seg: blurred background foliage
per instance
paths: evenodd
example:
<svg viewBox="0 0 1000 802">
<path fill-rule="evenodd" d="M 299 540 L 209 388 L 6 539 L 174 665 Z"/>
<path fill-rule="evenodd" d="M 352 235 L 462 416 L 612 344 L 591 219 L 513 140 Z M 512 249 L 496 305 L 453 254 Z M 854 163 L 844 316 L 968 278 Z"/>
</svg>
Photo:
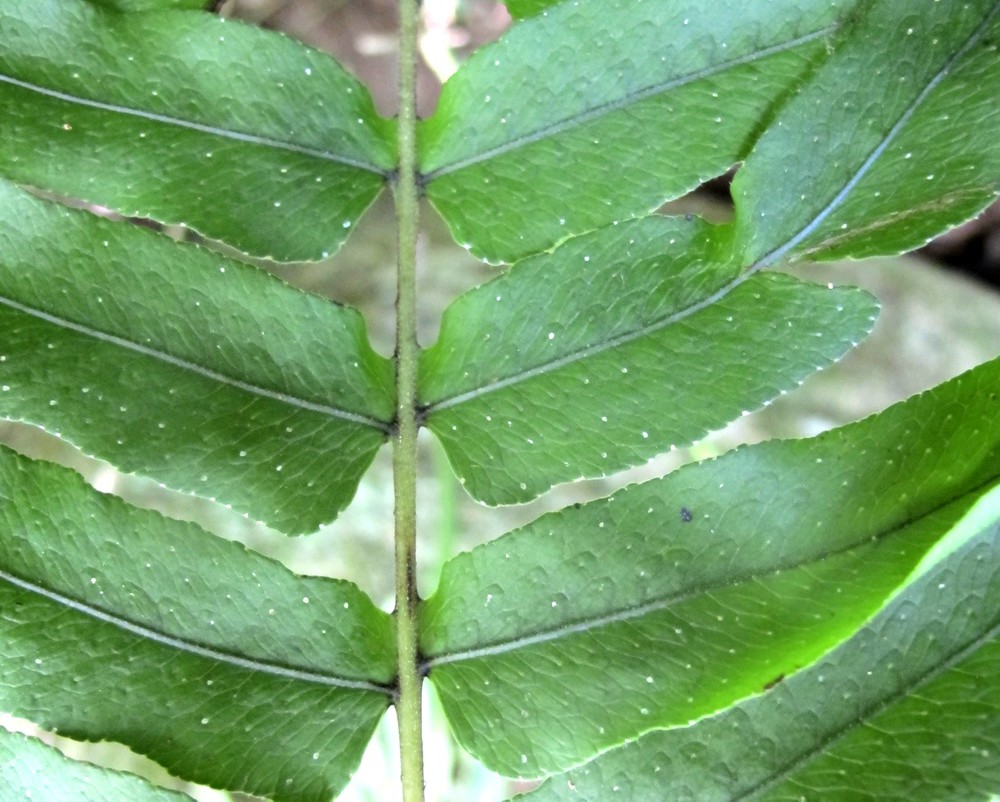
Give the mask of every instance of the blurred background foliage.
<svg viewBox="0 0 1000 802">
<path fill-rule="evenodd" d="M 429 436 L 423 438 L 420 502 L 420 585 L 423 596 L 432 593 L 441 564 L 456 552 L 493 538 L 552 509 L 604 495 L 625 484 L 658 476 L 690 460 L 712 457 L 740 443 L 813 434 L 869 414 L 991 358 L 1000 350 L 1000 204 L 928 245 L 919 255 L 796 268 L 798 276 L 819 282 L 863 285 L 881 300 L 883 311 L 872 337 L 834 367 L 809 379 L 799 390 L 713 434 L 691 448 L 675 451 L 627 473 L 558 488 L 527 506 L 488 509 L 470 501 L 453 478 L 442 453 Z M 98 489 L 179 519 L 192 520 L 217 535 L 239 540 L 302 573 L 351 578 L 388 610 L 392 605 L 392 486 L 389 454 L 385 448 L 365 478 L 351 507 L 335 522 L 309 537 L 289 538 L 206 501 L 161 489 L 155 482 L 124 475 L 36 429 L 21 424 L 0 422 L 0 440 L 28 455 L 60 462 L 78 470 Z M 390 116 L 396 107 L 396 0 L 224 0 L 217 13 L 281 31 L 334 55 L 370 87 L 380 112 Z M 357 307 L 365 313 L 376 348 L 387 355 L 392 351 L 394 310 L 394 219 L 391 201 L 385 194 L 363 218 L 346 246 L 334 258 L 318 264 L 260 265 L 301 288 Z M 471 50 L 500 36 L 510 21 L 503 4 L 489 0 L 424 0 L 418 106 L 421 115 L 432 114 L 440 87 Z M 421 296 L 420 339 L 425 346 L 434 341 L 441 311 L 457 294 L 497 274 L 453 243 L 444 225 L 429 206 L 424 208 L 419 283 Z M 499 800 L 522 788 L 494 776 L 456 751 L 435 701 L 428 701 L 427 763 L 429 800 Z M 395 723 L 389 712 L 343 800 L 391 802 L 398 798 Z M 203 802 L 249 799 L 175 782 L 154 765 L 114 744 L 81 744 L 46 736 L 71 756 L 134 771 L 185 791 Z M 668 209 L 724 220 L 730 214 L 727 179 L 720 179 Z M 38 734 L 29 724 L 0 716 L 6 726 Z"/>
</svg>

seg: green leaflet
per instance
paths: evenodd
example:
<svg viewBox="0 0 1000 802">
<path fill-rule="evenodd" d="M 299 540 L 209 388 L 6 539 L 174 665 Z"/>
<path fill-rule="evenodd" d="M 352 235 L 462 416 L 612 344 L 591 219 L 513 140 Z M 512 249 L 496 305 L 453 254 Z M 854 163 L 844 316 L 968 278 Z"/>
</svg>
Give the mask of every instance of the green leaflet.
<svg viewBox="0 0 1000 802">
<path fill-rule="evenodd" d="M 115 800 L 127 800 L 135 802 L 190 802 L 190 798 L 183 794 L 156 787 L 135 776 L 68 759 L 55 749 L 33 739 L 0 728 L 0 786 L 9 799 L 34 799 L 49 802 L 107 802 Z"/>
<path fill-rule="evenodd" d="M 828 259 L 898 253 L 918 246 L 935 235 L 975 215 L 1000 191 L 1000 139 L 995 135 L 1000 74 L 997 39 L 1000 35 L 1000 4 L 994 0 L 924 0 L 903 4 L 889 0 L 875 1 L 803 91 L 794 97 L 760 139 L 734 182 L 737 240 L 745 263 L 772 263 L 782 258 L 804 257 Z"/>
<path fill-rule="evenodd" d="M 550 7 L 556 4 L 560 0 L 507 0 L 505 4 L 511 16 L 515 18 L 523 18 L 537 14 Z"/>
<path fill-rule="evenodd" d="M 394 411 L 393 365 L 371 350 L 360 313 L 291 288 L 264 272 L 193 247 L 181 247 L 160 235 L 39 200 L 0 180 L 0 417 L 37 424 L 125 471 L 147 475 L 172 488 L 213 499 L 289 533 L 310 532 L 331 519 L 351 500 L 360 477 L 387 436 Z"/>
<path fill-rule="evenodd" d="M 77 739 L 121 741 L 184 779 L 294 802 L 326 802 L 346 784 L 377 722 L 390 702 L 395 658 L 393 622 L 355 586 L 347 582 L 295 576 L 279 564 L 202 531 L 93 491 L 74 472 L 51 464 L 31 461 L 3 448 L 0 457 L 0 640 L 4 645 L 0 708 Z"/>
<path fill-rule="evenodd" d="M 570 240 L 554 251 L 524 260 L 502 276 L 458 298 L 444 314 L 439 341 L 422 355 L 419 390 L 427 425 L 443 442 L 456 473 L 472 496 L 489 504 L 524 502 L 559 482 L 607 474 L 643 462 L 674 445 L 685 445 L 780 394 L 839 357 L 868 333 L 878 311 L 874 298 L 857 289 L 819 287 L 779 275 L 740 275 L 737 265 L 719 263 L 713 227 L 698 219 L 652 217 L 628 222 Z"/>
<path fill-rule="evenodd" d="M 394 124 L 376 116 L 367 90 L 330 58 L 282 36 L 199 12 L 122 14 L 79 0 L 7 0 L 0 7 L 0 122 L 0 174 L 14 180 L 108 207 L 124 214 L 183 224 L 247 252 L 286 261 L 319 259 L 336 251 L 359 216 L 381 190 L 395 162 Z"/>
<path fill-rule="evenodd" d="M 1000 488 L 988 496 L 994 524 L 905 589 L 868 625 L 819 663 L 781 682 L 771 691 L 687 728 L 651 733 L 563 777 L 554 778 L 528 796 L 532 802 L 607 799 L 616 793 L 627 799 L 696 799 L 700 801 L 834 799 L 848 802 L 874 799 L 955 802 L 988 798 L 1000 788 L 1000 726 L 1000 524 Z"/>
<path fill-rule="evenodd" d="M 428 197 L 450 225 L 457 240 L 483 259 L 507 262 L 544 249 L 569 236 L 624 219 L 643 215 L 726 170 L 742 158 L 772 105 L 792 88 L 823 54 L 825 39 L 853 3 L 842 0 L 786 0 L 752 4 L 737 0 L 700 4 L 671 0 L 580 0 L 553 5 L 546 13 L 515 25 L 499 43 L 479 49 L 445 86 L 436 113 L 420 128 L 421 168 Z"/>
<path fill-rule="evenodd" d="M 668 477 L 625 489 L 608 499 L 555 513 L 447 563 L 437 593 L 423 604 L 421 649 L 458 741 L 493 769 L 511 775 L 535 776 L 567 768 L 649 730 L 680 725 L 722 709 L 809 663 L 851 634 L 885 602 L 972 502 L 953 504 L 1000 477 L 1000 359 L 870 418 L 810 440 L 765 443 L 682 469 Z"/>
</svg>

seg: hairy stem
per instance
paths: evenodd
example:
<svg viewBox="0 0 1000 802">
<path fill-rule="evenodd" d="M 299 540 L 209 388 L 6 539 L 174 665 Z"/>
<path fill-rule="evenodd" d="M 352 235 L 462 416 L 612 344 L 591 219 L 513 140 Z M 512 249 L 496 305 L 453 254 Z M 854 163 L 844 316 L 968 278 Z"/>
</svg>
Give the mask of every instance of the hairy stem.
<svg viewBox="0 0 1000 802">
<path fill-rule="evenodd" d="M 418 347 L 416 337 L 416 251 L 419 216 L 416 167 L 416 121 L 415 100 L 417 39 L 419 19 L 419 0 L 400 0 L 400 50 L 398 139 L 399 159 L 397 184 L 395 190 L 398 238 L 396 347 L 398 433 L 393 452 L 395 510 L 395 569 L 398 669 L 398 691 L 397 712 L 404 802 L 424 802 L 421 694 L 417 632 L 417 595 L 415 569 L 416 533 L 416 467 L 417 457 L 416 382 Z"/>
</svg>

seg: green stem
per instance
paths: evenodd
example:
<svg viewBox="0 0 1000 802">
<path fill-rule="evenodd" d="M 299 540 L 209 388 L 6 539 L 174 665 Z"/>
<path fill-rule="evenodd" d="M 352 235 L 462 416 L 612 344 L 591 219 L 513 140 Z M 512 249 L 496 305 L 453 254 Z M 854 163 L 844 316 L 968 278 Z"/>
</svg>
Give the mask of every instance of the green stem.
<svg viewBox="0 0 1000 802">
<path fill-rule="evenodd" d="M 415 98 L 419 0 L 400 0 L 400 44 L 398 141 L 399 157 L 398 176 L 395 190 L 398 236 L 396 349 L 398 431 L 393 453 L 395 509 L 395 549 L 398 686 L 397 712 L 404 802 L 424 802 L 421 691 L 422 680 L 418 666 L 416 562 L 416 475 L 417 455 L 416 384 L 418 349 L 416 337 L 416 259 L 419 216 L 416 167 L 416 121 Z"/>
</svg>

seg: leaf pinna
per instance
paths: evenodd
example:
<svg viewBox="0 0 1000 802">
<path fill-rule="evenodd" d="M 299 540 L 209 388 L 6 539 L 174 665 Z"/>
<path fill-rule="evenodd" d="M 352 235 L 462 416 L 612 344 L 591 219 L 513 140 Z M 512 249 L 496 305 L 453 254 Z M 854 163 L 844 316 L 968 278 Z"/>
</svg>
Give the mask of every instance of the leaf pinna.
<svg viewBox="0 0 1000 802">
<path fill-rule="evenodd" d="M 501 20 L 501 4 L 398 0 L 397 107 L 327 54 L 268 28 L 294 19 L 291 7 L 255 26 L 245 3 L 186 0 L 0 0 L 0 654 L 0 789 L 21 799 L 176 802 L 217 792 L 287 802 L 357 799 L 705 800 L 872 799 L 961 802 L 1000 793 L 1000 639 L 1000 307 L 985 289 L 929 299 L 901 316 L 898 286 L 872 293 L 846 285 L 842 264 L 821 273 L 803 263 L 899 254 L 971 219 L 1000 194 L 999 0 L 718 0 L 508 0 L 509 29 L 465 58 L 418 121 L 419 53 L 439 70 L 464 58 L 441 43 L 485 9 Z M 893 325 L 908 344 L 813 384 L 813 413 L 793 412 L 797 387 Z M 368 288 L 379 285 L 381 239 L 396 242 L 396 301 L 392 325 L 373 320 Z M 953 307 L 978 346 L 942 347 L 917 324 Z M 908 376 L 906 347 L 945 367 L 933 380 Z M 688 193 L 725 175 L 732 206 Z M 883 400 L 852 377 L 866 371 L 894 385 Z M 368 52 L 397 46 L 383 29 L 359 41 Z M 719 433 L 740 418 L 773 403 L 781 425 L 759 415 Z M 368 326 L 395 335 L 395 347 L 371 343 Z M 392 515 L 392 559 L 378 537 Z M 902 259 L 907 279 L 930 272 Z M 489 508 L 538 501 L 527 512 Z M 444 225 L 420 225 L 432 206 Z"/>
</svg>

